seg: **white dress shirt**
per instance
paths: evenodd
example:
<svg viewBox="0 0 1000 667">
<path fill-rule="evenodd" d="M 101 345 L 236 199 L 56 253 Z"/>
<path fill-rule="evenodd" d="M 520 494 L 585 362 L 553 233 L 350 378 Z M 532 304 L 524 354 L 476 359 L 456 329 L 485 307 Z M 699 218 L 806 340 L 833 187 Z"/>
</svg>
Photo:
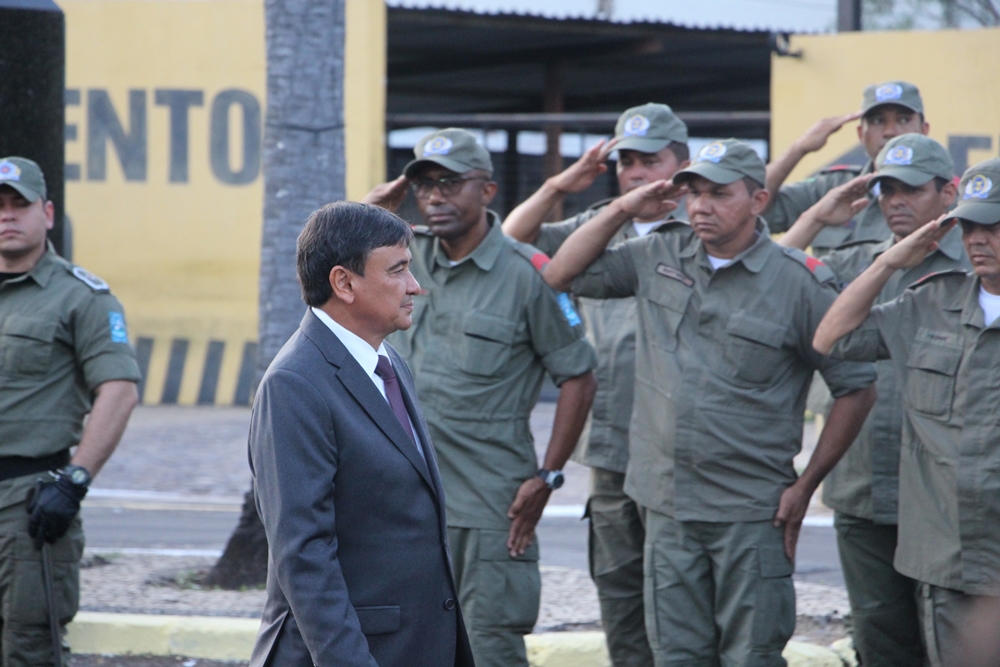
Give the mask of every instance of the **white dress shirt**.
<svg viewBox="0 0 1000 667">
<path fill-rule="evenodd" d="M 384 381 L 375 372 L 380 355 L 390 358 L 383 344 L 376 350 L 367 342 L 335 321 L 327 313 L 313 306 L 312 311 L 338 338 L 372 381 L 382 396 L 387 400 Z M 425 458 L 417 430 L 414 426 L 412 420 L 408 415 L 411 431 L 417 442 L 417 449 L 421 456 Z"/>
</svg>

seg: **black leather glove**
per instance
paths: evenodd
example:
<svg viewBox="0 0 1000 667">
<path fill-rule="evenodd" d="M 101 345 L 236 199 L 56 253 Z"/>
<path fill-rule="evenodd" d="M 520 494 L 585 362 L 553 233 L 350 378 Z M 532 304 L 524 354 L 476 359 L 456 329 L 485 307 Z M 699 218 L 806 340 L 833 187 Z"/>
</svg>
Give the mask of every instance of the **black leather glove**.
<svg viewBox="0 0 1000 667">
<path fill-rule="evenodd" d="M 64 535 L 79 512 L 81 503 L 87 492 L 87 486 L 73 483 L 66 475 L 51 472 L 52 478 L 48 480 L 39 479 L 29 493 L 27 501 L 27 510 L 30 516 L 28 529 L 37 549 L 41 549 L 44 542 L 53 543 Z"/>
</svg>

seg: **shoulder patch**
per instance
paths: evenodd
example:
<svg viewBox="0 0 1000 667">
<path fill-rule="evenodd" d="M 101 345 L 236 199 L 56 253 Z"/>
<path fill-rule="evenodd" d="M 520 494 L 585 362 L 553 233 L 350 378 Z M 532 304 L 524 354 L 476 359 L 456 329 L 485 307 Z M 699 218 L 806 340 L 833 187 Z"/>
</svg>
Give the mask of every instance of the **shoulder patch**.
<svg viewBox="0 0 1000 667">
<path fill-rule="evenodd" d="M 821 260 L 805 253 L 795 248 L 783 248 L 784 255 L 805 267 L 817 281 L 823 283 L 835 281 L 835 275 Z"/>
<path fill-rule="evenodd" d="M 109 287 L 107 283 L 97 276 L 83 268 L 78 266 L 73 266 L 71 270 L 72 275 L 86 284 L 92 289 L 96 291 L 109 291 Z"/>
<path fill-rule="evenodd" d="M 950 270 L 946 270 L 933 272 L 924 276 L 910 285 L 909 285 L 908 289 L 913 289 L 935 280 L 950 276 L 959 276 L 964 280 L 968 274 L 965 271 L 957 269 L 952 269 Z"/>
</svg>

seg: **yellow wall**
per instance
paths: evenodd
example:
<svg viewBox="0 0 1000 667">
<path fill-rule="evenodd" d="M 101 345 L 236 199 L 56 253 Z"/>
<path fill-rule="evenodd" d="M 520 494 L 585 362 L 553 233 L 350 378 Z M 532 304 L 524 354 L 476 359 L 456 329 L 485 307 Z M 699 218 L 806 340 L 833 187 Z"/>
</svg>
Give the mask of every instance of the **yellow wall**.
<svg viewBox="0 0 1000 667">
<path fill-rule="evenodd" d="M 859 109 L 863 89 L 869 84 L 895 79 L 907 80 L 917 85 L 921 91 L 932 137 L 948 147 L 950 138 L 965 136 L 988 137 L 992 148 L 968 152 L 968 165 L 997 155 L 1000 147 L 1000 86 L 996 82 L 996 72 L 1000 71 L 1000 28 L 959 31 L 913 32 L 871 32 L 792 37 L 791 50 L 804 52 L 802 59 L 772 56 L 771 129 L 771 155 L 778 156 L 819 118 Z M 832 137 L 824 149 L 803 159 L 790 180 L 801 179 L 851 149 L 857 144 L 856 124 L 850 124 Z"/>
<path fill-rule="evenodd" d="M 67 212 L 73 224 L 73 260 L 107 280 L 125 306 L 132 340 L 149 337 L 154 341 L 145 390 L 145 403 L 159 403 L 166 378 L 172 339 L 189 340 L 178 402 L 196 402 L 210 339 L 226 343 L 215 402 L 232 403 L 245 343 L 256 340 L 259 254 L 263 192 L 259 150 L 244 161 L 244 133 L 249 134 L 251 150 L 260 145 L 265 96 L 264 4 L 259 0 L 61 0 L 67 23 Z M 348 196 L 358 197 L 384 175 L 385 8 L 381 0 L 348 0 L 345 93 Z M 169 101 L 181 95 L 197 103 L 187 108 L 187 142 L 171 124 Z M 145 112 L 145 142 L 136 136 L 130 109 Z M 115 116 L 127 145 L 118 150 L 106 135 L 115 136 Z M 187 148 L 187 173 L 184 177 L 180 152 Z M 251 126 L 244 127 L 245 108 L 250 108 Z M 103 175 L 99 164 L 102 144 L 106 163 Z M 132 155 L 124 170 L 118 154 Z"/>
</svg>

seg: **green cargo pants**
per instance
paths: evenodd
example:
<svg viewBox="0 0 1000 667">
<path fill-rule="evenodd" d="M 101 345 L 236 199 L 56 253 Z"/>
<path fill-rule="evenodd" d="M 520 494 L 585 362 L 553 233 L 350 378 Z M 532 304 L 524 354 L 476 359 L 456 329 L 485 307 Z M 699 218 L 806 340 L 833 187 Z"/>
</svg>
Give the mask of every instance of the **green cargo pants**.
<svg viewBox="0 0 1000 667">
<path fill-rule="evenodd" d="M 893 564 L 897 541 L 897 525 L 876 524 L 869 520 L 837 512 L 834 523 L 837 533 L 837 541 L 844 578 L 851 604 L 854 645 L 864 667 L 909 667 L 924 664 L 925 654 L 921 639 L 921 624 L 917 606 L 918 582 L 896 571 Z"/>
<path fill-rule="evenodd" d="M 529 667 L 523 637 L 532 631 L 538 616 L 541 586 L 538 562 L 540 554 L 536 540 L 521 557 L 511 558 L 506 547 L 508 531 L 449 527 L 448 532 L 460 602 L 473 654 L 477 667 Z"/>
<path fill-rule="evenodd" d="M 737 523 L 681 522 L 663 514 L 646 509 L 645 582 L 646 626 L 657 667 L 786 667 L 786 662 L 781 654 L 795 627 L 795 593 L 792 579 L 793 565 L 783 552 L 783 529 L 773 527 L 770 521 Z"/>
<path fill-rule="evenodd" d="M 5 667 L 43 667 L 54 664 L 48 611 L 44 592 L 40 550 L 36 550 L 27 531 L 29 516 L 26 511 L 26 497 L 39 475 L 32 475 L 0 481 L 0 666 Z M 84 545 L 81 520 L 77 517 L 67 534 L 51 546 L 54 597 L 59 619 L 63 627 L 70 622 L 78 609 L 79 597 L 79 563 Z M 63 665 L 69 665 L 69 647 L 63 641 Z"/>
<path fill-rule="evenodd" d="M 646 633 L 643 594 L 643 553 L 645 534 L 640 507 L 623 492 L 625 474 L 598 468 L 591 468 L 591 493 L 587 508 L 590 525 L 589 536 L 589 562 L 591 576 L 597 588 L 602 621 L 612 665 L 616 667 L 652 667 L 653 658 Z"/>
</svg>

